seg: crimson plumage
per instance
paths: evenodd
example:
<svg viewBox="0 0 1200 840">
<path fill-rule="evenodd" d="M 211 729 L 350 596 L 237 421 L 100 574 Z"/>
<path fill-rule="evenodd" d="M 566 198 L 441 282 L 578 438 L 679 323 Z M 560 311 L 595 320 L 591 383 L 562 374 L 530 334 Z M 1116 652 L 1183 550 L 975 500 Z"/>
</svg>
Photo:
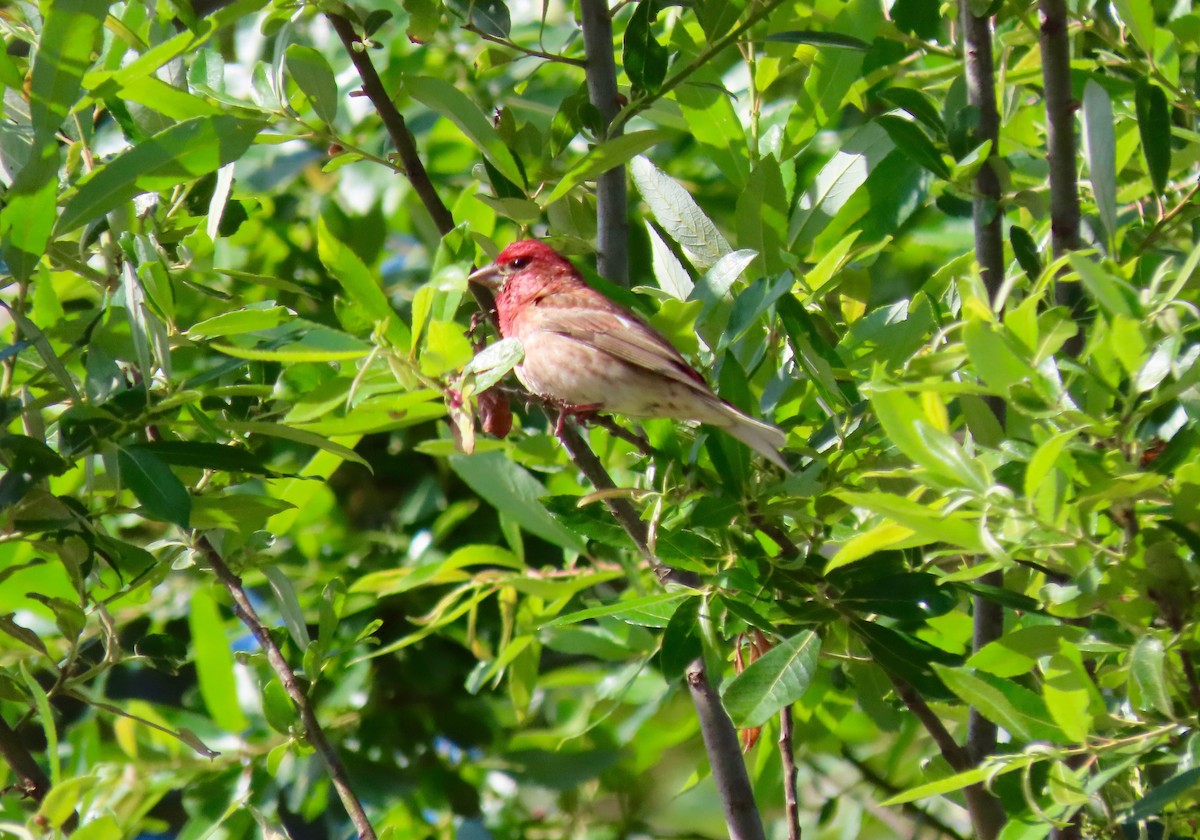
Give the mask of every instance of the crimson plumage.
<svg viewBox="0 0 1200 840">
<path fill-rule="evenodd" d="M 633 417 L 661 417 L 696 421 L 720 427 L 786 470 L 787 466 L 779 451 L 787 439 L 780 429 L 747 416 L 715 395 L 704 379 L 662 335 L 629 310 L 587 285 L 572 264 L 551 247 L 537 240 L 521 240 L 506 247 L 492 264 L 473 273 L 469 279 L 494 289 L 500 334 L 521 340 L 525 356 L 515 373 L 528 390 L 571 409 L 606 411 Z"/>
</svg>

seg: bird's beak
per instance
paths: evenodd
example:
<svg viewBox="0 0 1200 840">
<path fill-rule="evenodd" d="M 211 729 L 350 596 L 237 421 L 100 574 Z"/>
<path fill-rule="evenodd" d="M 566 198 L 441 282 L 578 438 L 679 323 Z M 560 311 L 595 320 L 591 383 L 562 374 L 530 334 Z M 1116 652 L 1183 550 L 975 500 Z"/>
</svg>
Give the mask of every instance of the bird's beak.
<svg viewBox="0 0 1200 840">
<path fill-rule="evenodd" d="M 498 289 L 502 284 L 502 277 L 499 266 L 495 264 L 489 264 L 473 272 L 468 276 L 468 280 L 494 290 Z"/>
</svg>

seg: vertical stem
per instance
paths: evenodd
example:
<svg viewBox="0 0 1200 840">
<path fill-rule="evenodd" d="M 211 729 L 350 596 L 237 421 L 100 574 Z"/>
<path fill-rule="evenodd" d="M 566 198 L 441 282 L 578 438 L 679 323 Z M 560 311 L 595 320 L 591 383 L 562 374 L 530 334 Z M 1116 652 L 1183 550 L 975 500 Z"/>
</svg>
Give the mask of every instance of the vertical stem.
<svg viewBox="0 0 1200 840">
<path fill-rule="evenodd" d="M 616 79 L 616 66 L 614 56 L 612 24 L 606 0 L 580 0 L 581 22 L 587 64 L 585 72 L 590 101 L 599 111 L 609 139 L 620 134 L 620 126 L 610 128 L 613 120 L 620 109 Z M 621 286 L 629 286 L 628 261 L 628 231 L 626 174 L 625 165 L 620 165 L 599 176 L 596 183 L 597 211 L 597 269 L 603 277 Z"/>
<path fill-rule="evenodd" d="M 989 158 L 976 174 L 973 213 L 976 253 L 985 287 L 994 307 L 1001 305 L 999 297 L 1004 278 L 1004 263 L 1000 184 L 992 159 L 998 155 L 999 117 L 996 101 L 991 17 L 973 15 L 969 0 L 960 0 L 960 19 L 963 31 L 965 64 L 969 103 L 979 110 L 978 142 L 990 141 Z M 996 749 L 997 727 L 972 706 L 968 714 L 968 735 L 961 757 L 967 766 L 973 766 Z M 1006 819 L 996 799 L 979 786 L 964 792 L 976 834 L 980 837 L 995 836 Z M 1003 626 L 1002 607 L 976 595 L 973 618 L 973 646 L 977 650 L 1001 636 Z M 1002 399 L 994 398 L 987 401 L 1003 427 L 1007 406 Z M 985 577 L 985 582 L 995 587 L 1003 584 L 1002 573 L 993 572 Z"/>
<path fill-rule="evenodd" d="M 1003 281 L 1004 269 L 1000 182 L 990 160 L 998 153 L 999 117 L 996 104 L 991 22 L 990 17 L 977 17 L 970 12 L 969 0 L 960 0 L 960 20 L 964 32 L 966 75 L 969 103 L 979 110 L 979 123 L 976 142 L 991 141 L 989 160 L 980 168 L 975 180 L 975 194 L 973 200 L 973 215 L 977 258 L 986 289 L 994 303 Z"/>
<path fill-rule="evenodd" d="M 1070 69 L 1070 45 L 1068 37 L 1066 0 L 1038 0 L 1042 16 L 1040 36 L 1048 141 L 1047 155 L 1049 168 L 1052 245 L 1055 256 L 1077 249 L 1080 243 L 1080 208 L 1078 194 L 1074 105 L 1071 94 Z"/>
<path fill-rule="evenodd" d="M 685 672 L 685 677 L 697 714 L 714 781 L 721 799 L 727 826 L 731 840 L 765 840 L 765 834 L 755 802 L 736 732 L 717 694 L 707 676 L 703 658 L 698 658 L 689 665 Z"/>
<path fill-rule="evenodd" d="M 1003 610 L 1000 605 L 977 594 L 973 600 L 973 632 L 972 649 L 975 653 L 1003 634 Z M 972 763 L 977 763 L 996 751 L 998 727 L 980 714 L 975 707 L 969 709 L 966 749 Z M 1003 574 L 1000 570 L 986 573 L 980 580 L 982 584 L 998 588 L 1003 586 Z"/>
<path fill-rule="evenodd" d="M 1080 209 L 1078 193 L 1074 104 L 1071 93 L 1070 70 L 1070 48 L 1066 0 L 1038 0 L 1042 18 L 1040 34 L 1047 129 L 1047 157 L 1049 168 L 1052 249 L 1056 257 L 1080 247 Z M 1056 301 L 1077 317 L 1083 309 L 1083 294 L 1079 283 L 1057 283 L 1055 289 Z M 1078 356 L 1084 347 L 1082 333 L 1077 333 L 1064 344 L 1063 351 L 1067 356 Z"/>
<path fill-rule="evenodd" d="M 780 711 L 780 733 L 778 742 L 783 769 L 784 793 L 788 832 L 788 840 L 801 840 L 801 831 L 799 817 L 799 805 L 797 791 L 797 779 L 798 773 L 794 755 L 792 705 L 787 705 Z"/>
</svg>

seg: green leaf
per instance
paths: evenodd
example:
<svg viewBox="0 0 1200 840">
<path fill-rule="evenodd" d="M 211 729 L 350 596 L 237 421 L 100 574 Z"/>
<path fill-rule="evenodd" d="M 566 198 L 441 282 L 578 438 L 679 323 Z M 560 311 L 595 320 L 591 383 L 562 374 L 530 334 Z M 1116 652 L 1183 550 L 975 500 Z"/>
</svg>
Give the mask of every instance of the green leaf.
<svg viewBox="0 0 1200 840">
<path fill-rule="evenodd" d="M 487 389 L 501 380 L 517 365 L 522 361 L 524 354 L 520 340 L 516 338 L 506 338 L 489 345 L 473 357 L 471 361 L 463 368 L 463 377 L 470 375 L 474 377 L 473 393 L 477 393 Z"/>
<path fill-rule="evenodd" d="M 980 377 L 993 390 L 1005 396 L 1015 384 L 1028 381 L 1035 376 L 1035 371 L 1009 330 L 974 317 L 963 328 L 963 341 L 972 364 Z"/>
<path fill-rule="evenodd" d="M 893 796 L 880 803 L 880 807 L 890 807 L 907 803 L 922 799 L 954 792 L 985 781 L 994 771 L 985 767 L 979 767 L 916 786 Z M 1016 769 L 1015 765 L 1010 769 Z"/>
<path fill-rule="evenodd" d="M 921 620 L 946 614 L 956 606 L 958 598 L 952 587 L 939 585 L 939 577 L 928 573 L 904 573 L 865 580 L 850 586 L 838 601 L 842 606 L 860 613 L 875 613 L 905 620 Z"/>
<path fill-rule="evenodd" d="M 1161 784 L 1153 788 L 1132 805 L 1126 819 L 1132 822 L 1139 822 L 1161 814 L 1166 806 L 1188 793 L 1194 793 L 1200 785 L 1200 768 L 1192 768 L 1177 774 Z"/>
<path fill-rule="evenodd" d="M 271 728 L 283 735 L 289 735 L 291 728 L 299 721 L 295 708 L 282 685 L 277 679 L 271 679 L 262 686 L 262 707 L 264 716 Z"/>
<path fill-rule="evenodd" d="M 705 272 L 733 250 L 724 237 L 687 191 L 643 156 L 638 156 L 631 162 L 631 173 L 633 180 L 655 219 L 666 233 L 682 247 L 697 269 Z"/>
<path fill-rule="evenodd" d="M 91 66 L 93 53 L 99 49 L 103 23 L 111 0 L 50 0 L 42 5 L 43 17 L 37 49 L 34 58 L 30 81 L 29 102 L 30 121 L 35 134 L 35 155 L 56 143 L 55 135 L 77 101 L 83 76 Z"/>
<path fill-rule="evenodd" d="M 1083 150 L 1099 215 L 1110 240 L 1115 237 L 1117 225 L 1116 206 L 1116 167 L 1115 160 L 1116 148 L 1114 122 L 1111 100 L 1106 90 L 1094 81 L 1089 79 L 1084 89 L 1083 98 Z"/>
<path fill-rule="evenodd" d="M 1010 243 L 1018 263 L 1032 281 L 1036 281 L 1042 270 L 1042 261 L 1035 241 L 1029 231 L 1018 225 L 1012 225 L 1009 230 Z"/>
<path fill-rule="evenodd" d="M 816 670 L 820 648 L 820 638 L 815 631 L 803 631 L 777 645 L 728 683 L 723 693 L 723 703 L 735 726 L 739 728 L 752 728 L 760 726 L 783 708 L 797 701 L 807 689 Z"/>
<path fill-rule="evenodd" d="M 876 122 L 882 126 L 898 149 L 916 163 L 940 178 L 947 179 L 951 178 L 951 171 L 938 150 L 930 139 L 918 126 L 915 122 L 893 114 L 887 114 L 876 118 Z"/>
<path fill-rule="evenodd" d="M 459 477 L 498 511 L 510 517 L 527 531 L 571 551 L 582 553 L 587 549 L 585 541 L 561 525 L 546 509 L 539 500 L 548 492 L 530 473 L 500 452 L 489 452 L 468 456 L 462 455 L 449 457 L 450 466 Z"/>
<path fill-rule="evenodd" d="M 1160 195 L 1164 195 L 1169 177 L 1172 148 L 1170 113 L 1166 96 L 1162 89 L 1147 80 L 1138 80 L 1135 90 L 1135 105 L 1142 151 L 1147 164 L 1147 169 L 1156 192 Z"/>
<path fill-rule="evenodd" d="M 233 432 L 260 434 L 272 437 L 277 437 L 321 449 L 342 459 L 352 461 L 371 470 L 371 464 L 348 447 L 313 432 L 267 421 L 242 421 L 222 420 L 220 424 L 223 428 Z"/>
<path fill-rule="evenodd" d="M 1155 711 L 1167 718 L 1173 717 L 1173 709 L 1167 688 L 1165 647 L 1160 640 L 1152 636 L 1142 636 L 1129 653 L 1128 664 L 1129 677 L 1128 682 L 1129 698 L 1134 708 L 1140 711 Z"/>
<path fill-rule="evenodd" d="M 258 456 L 243 448 L 209 442 L 175 441 L 162 440 L 149 443 L 128 445 L 125 450 L 145 453 L 167 464 L 178 466 L 266 475 L 269 471 Z"/>
<path fill-rule="evenodd" d="M 68 199 L 54 231 L 58 235 L 63 235 L 128 203 L 141 193 L 165 190 L 208 174 L 241 157 L 264 126 L 262 122 L 228 115 L 188 120 L 168 128 L 137 144 L 96 169 L 80 180 L 78 187 Z"/>
<path fill-rule="evenodd" d="M 768 34 L 762 40 L 769 42 L 800 44 L 855 50 L 864 52 L 870 50 L 870 44 L 858 38 L 834 32 L 811 30 L 787 30 Z"/>
<path fill-rule="evenodd" d="M 336 117 L 338 109 L 338 94 L 336 81 L 332 69 L 322 54 L 315 49 L 297 44 L 291 44 L 286 51 L 286 63 L 288 70 L 297 84 L 309 99 L 318 117 L 327 124 L 332 124 Z"/>
<path fill-rule="evenodd" d="M 1137 298 L 1138 293 L 1124 280 L 1111 274 L 1091 257 L 1077 252 L 1068 254 L 1068 260 L 1084 285 L 1100 307 L 1111 315 L 1120 315 L 1139 321 Z"/>
<path fill-rule="evenodd" d="M 866 181 L 871 172 L 893 151 L 895 145 L 881 125 L 871 122 L 855 131 L 840 144 L 840 149 L 819 171 L 797 204 L 789 224 L 788 239 L 789 246 L 800 251 L 806 250 Z"/>
<path fill-rule="evenodd" d="M 1155 36 L 1156 28 L 1154 18 L 1154 5 L 1143 0 L 1113 0 L 1121 20 L 1127 25 L 1135 40 L 1144 52 L 1151 57 L 1155 54 Z"/>
<path fill-rule="evenodd" d="M 1093 695 L 1102 710 L 1103 704 L 1076 651 L 1074 658 L 1062 653 L 1055 653 L 1042 661 L 1043 680 L 1042 694 L 1051 717 L 1073 743 L 1083 743 L 1091 733 L 1093 720 L 1091 712 L 1093 705 Z"/>
<path fill-rule="evenodd" d="M 180 480 L 174 475 L 169 466 L 148 450 L 125 446 L 118 451 L 118 461 L 123 481 L 142 504 L 143 512 L 153 518 L 173 523 L 182 528 L 188 528 L 191 509 L 191 496 Z"/>
<path fill-rule="evenodd" d="M 954 485 L 968 487 L 979 492 L 986 492 L 991 483 L 986 471 L 978 461 L 968 457 L 956 440 L 933 425 L 917 402 L 899 389 L 884 386 L 871 388 L 868 395 L 872 405 L 888 437 L 904 455 L 945 482 Z"/>
<path fill-rule="evenodd" d="M 446 0 L 446 6 L 457 15 L 467 21 L 470 26 L 496 38 L 505 39 L 509 37 L 511 26 L 511 15 L 504 0 Z"/>
<path fill-rule="evenodd" d="M 675 613 L 678 602 L 694 596 L 694 592 L 668 592 L 621 600 L 576 611 L 545 622 L 542 626 L 552 626 L 574 624 L 596 618 L 611 616 L 630 623 L 651 627 L 666 627 Z"/>
<path fill-rule="evenodd" d="M 674 133 L 661 129 L 650 129 L 625 134 L 593 146 L 586 155 L 567 171 L 548 195 L 538 197 L 539 204 L 545 208 L 562 198 L 579 185 L 623 164 L 650 148 L 673 138 Z"/>
<path fill-rule="evenodd" d="M 623 40 L 623 66 L 632 86 L 636 89 L 649 92 L 657 91 L 665 77 L 668 60 L 667 49 L 654 37 L 653 26 L 658 14 L 658 0 L 640 0 L 626 27 Z"/>
<path fill-rule="evenodd" d="M 357 254 L 335 236 L 322 216 L 317 219 L 317 235 L 318 255 L 323 265 L 342 287 L 352 302 L 363 310 L 366 316 L 374 323 L 387 323 L 385 334 L 391 344 L 399 350 L 406 351 L 411 347 L 412 340 L 407 328 L 392 308 L 379 283 Z"/>
<path fill-rule="evenodd" d="M 968 668 L 948 668 L 934 664 L 933 668 L 949 689 L 965 703 L 1021 741 L 1044 740 L 1061 743 L 1067 739 L 1054 722 L 1042 698 L 1016 683 Z"/>
<path fill-rule="evenodd" d="M 50 828 L 61 829 L 66 822 L 76 814 L 82 803 L 82 796 L 98 783 L 98 777 L 91 775 L 74 777 L 55 783 L 38 807 L 38 822 Z"/>
<path fill-rule="evenodd" d="M 207 588 L 197 588 L 191 592 L 189 623 L 200 692 L 210 716 L 216 724 L 231 733 L 240 733 L 248 724 L 241 710 L 234 673 L 234 659 L 217 604 Z"/>
<path fill-rule="evenodd" d="M 922 91 L 914 88 L 900 87 L 889 87 L 878 94 L 883 100 L 904 110 L 932 130 L 938 136 L 945 137 L 946 131 L 940 109 L 933 99 Z"/>
<path fill-rule="evenodd" d="M 37 719 L 40 723 L 46 743 L 45 751 L 48 759 L 51 783 L 55 786 L 59 784 L 61 776 L 61 766 L 58 748 L 59 742 L 58 730 L 53 712 L 50 706 L 48 695 L 39 682 L 28 672 L 25 661 L 18 660 L 18 666 L 25 687 L 33 698 Z"/>
<path fill-rule="evenodd" d="M 510 149 L 506 146 L 497 130 L 474 102 L 452 84 L 442 79 L 418 76 L 405 79 L 404 90 L 415 99 L 442 116 L 452 121 L 480 151 L 491 164 L 513 184 L 521 185 L 526 183 L 523 172 Z"/>
<path fill-rule="evenodd" d="M 688 665 L 702 655 L 702 632 L 700 611 L 702 599 L 693 595 L 677 605 L 663 633 L 660 657 L 660 670 L 666 682 L 672 684 L 681 680 Z"/>
<path fill-rule="evenodd" d="M 42 5 L 43 17 L 29 82 L 29 113 L 33 137 L 28 153 L 5 196 L 4 208 L 0 213 L 0 241 L 9 271 L 19 279 L 31 277 L 53 231 L 60 155 L 56 134 L 77 102 L 83 77 L 100 46 L 109 0 L 52 0 Z M 19 83 L 13 90 L 20 91 Z"/>
<path fill-rule="evenodd" d="M 971 656 L 966 663 L 971 667 L 1004 678 L 1011 678 L 1030 672 L 1040 658 L 1057 652 L 1063 644 L 1076 644 L 1084 637 L 1084 631 L 1079 628 L 1055 625 L 1035 625 L 1012 631 L 985 646 Z"/>
<path fill-rule="evenodd" d="M 287 307 L 252 305 L 245 308 L 231 311 L 206 319 L 192 326 L 186 333 L 190 339 L 203 339 L 272 329 L 284 322 L 292 313 Z"/>
<path fill-rule="evenodd" d="M 234 343 L 212 342 L 212 348 L 228 355 L 247 360 L 292 363 L 316 363 L 355 360 L 368 355 L 371 351 L 370 345 L 341 331 L 322 326 L 292 322 L 296 329 L 291 330 L 288 338 L 269 339 L 264 343 L 259 342 L 259 338 L 248 334 L 233 338 Z M 250 341 L 256 342 L 253 346 L 249 346 Z"/>
</svg>

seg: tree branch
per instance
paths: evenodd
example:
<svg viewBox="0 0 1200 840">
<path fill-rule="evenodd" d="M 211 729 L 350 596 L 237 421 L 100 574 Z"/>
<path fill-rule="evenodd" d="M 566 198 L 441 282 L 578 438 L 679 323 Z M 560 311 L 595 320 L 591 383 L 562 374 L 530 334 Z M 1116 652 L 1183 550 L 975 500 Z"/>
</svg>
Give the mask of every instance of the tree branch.
<svg viewBox="0 0 1200 840">
<path fill-rule="evenodd" d="M 797 787 L 798 772 L 794 755 L 792 706 L 789 704 L 780 711 L 780 732 L 778 742 L 783 770 L 784 797 L 788 831 L 788 840 L 801 840 L 801 833 Z"/>
<path fill-rule="evenodd" d="M 984 283 L 993 304 L 998 303 L 998 295 L 1004 279 L 1003 243 L 1000 206 L 1001 192 L 999 180 L 991 160 L 998 156 L 999 119 L 996 105 L 991 17 L 978 17 L 971 13 L 969 0 L 960 0 L 960 16 L 963 30 L 968 102 L 979 110 L 979 125 L 975 137 L 977 143 L 990 141 L 989 158 L 976 174 L 973 207 L 976 253 Z"/>
<path fill-rule="evenodd" d="M 764 830 L 755 802 L 735 729 L 708 677 L 702 656 L 693 661 L 685 670 L 685 677 L 697 714 L 714 781 L 721 797 L 724 814 L 731 840 L 765 840 Z"/>
<path fill-rule="evenodd" d="M 600 113 L 608 140 L 621 134 L 621 125 L 613 122 L 620 108 L 616 78 L 612 26 L 607 0 L 580 0 L 581 23 L 586 60 L 585 75 L 590 101 Z M 596 180 L 597 214 L 597 269 L 600 275 L 612 282 L 625 287 L 629 286 L 627 196 L 626 167 L 622 164 L 600 175 Z"/>
<path fill-rule="evenodd" d="M 327 13 L 327 17 L 346 49 L 362 81 L 362 89 L 375 107 L 399 155 L 405 174 L 443 236 L 454 227 L 453 217 L 437 193 L 418 153 L 414 139 L 403 118 L 389 96 L 364 46 L 348 20 L 340 15 Z"/>
<path fill-rule="evenodd" d="M 735 730 L 711 687 L 701 659 L 688 668 L 688 682 L 705 737 L 706 748 L 726 813 L 737 817 L 739 827 L 748 819 L 744 812 L 748 806 L 755 822 L 759 820 Z M 385 90 L 374 67 L 348 20 L 334 14 L 327 15 L 350 55 L 363 81 L 363 90 L 375 107 L 399 152 L 406 174 L 443 235 L 453 228 L 453 220 L 428 177 L 406 125 Z M 635 508 L 626 498 L 606 498 L 605 503 L 664 585 L 670 581 L 697 588 L 699 581 L 695 575 L 668 568 L 656 559 L 649 547 L 647 531 Z M 602 464 L 570 424 L 563 427 L 562 441 L 573 461 L 598 490 L 616 487 Z M 255 615 L 238 581 L 208 544 L 208 551 L 215 560 L 214 569 L 238 602 L 237 591 L 248 612 L 238 612 L 257 637 L 259 633 L 244 616 Z M 308 702 L 269 635 L 254 618 L 266 639 L 261 641 L 275 667 L 276 661 L 289 674 L 296 693 L 288 692 L 297 705 Z M 491 313 L 494 307 L 489 295 L 482 301 L 478 284 L 470 284 L 482 311 Z M 331 747 L 321 753 L 331 768 L 341 766 Z M 329 747 L 309 706 L 307 711 L 319 739 Z M 372 840 L 375 836 L 368 822 L 366 835 L 357 821 L 361 837 Z M 757 834 L 735 834 L 755 840 L 763 836 L 760 823 Z M 357 804 L 352 791 L 346 786 L 346 794 Z M 288 682 L 277 668 L 286 690 Z M 606 48 L 611 52 L 611 33 Z M 352 805 L 343 797 L 349 811 Z"/>
<path fill-rule="evenodd" d="M 899 697 L 932 737 L 942 756 L 955 772 L 964 772 L 972 767 L 973 763 L 966 750 L 958 745 L 940 719 L 910 685 L 889 674 L 892 683 Z M 963 789 L 973 828 L 979 840 L 995 840 L 1007 819 L 998 800 L 986 791 L 982 784 L 974 784 Z"/>
<path fill-rule="evenodd" d="M 1070 66 L 1070 44 L 1068 34 L 1067 6 L 1065 0 L 1038 0 L 1042 16 L 1040 32 L 1047 131 L 1052 250 L 1055 257 L 1080 247 L 1080 209 L 1078 192 L 1075 127 L 1075 106 L 1071 93 Z M 1059 283 L 1055 287 L 1056 302 L 1069 309 L 1073 317 L 1080 315 L 1084 305 L 1084 297 L 1080 283 Z M 1081 332 L 1068 339 L 1063 348 L 1064 353 L 1075 358 L 1083 350 L 1083 336 Z"/>
<path fill-rule="evenodd" d="M 206 536 L 199 536 L 195 545 L 232 598 L 234 613 L 250 631 L 264 651 L 270 664 L 297 710 L 308 741 L 324 761 L 334 787 L 361 840 L 376 840 L 376 833 L 360 801 L 350 785 L 347 773 L 336 751 L 328 739 L 317 718 L 311 702 L 269 631 L 257 614 L 247 595 L 240 578 L 233 573 Z"/>
<path fill-rule="evenodd" d="M 18 787 L 25 795 L 40 803 L 51 787 L 51 782 L 41 767 L 24 746 L 19 734 L 0 716 L 0 755 L 20 780 Z"/>
</svg>

